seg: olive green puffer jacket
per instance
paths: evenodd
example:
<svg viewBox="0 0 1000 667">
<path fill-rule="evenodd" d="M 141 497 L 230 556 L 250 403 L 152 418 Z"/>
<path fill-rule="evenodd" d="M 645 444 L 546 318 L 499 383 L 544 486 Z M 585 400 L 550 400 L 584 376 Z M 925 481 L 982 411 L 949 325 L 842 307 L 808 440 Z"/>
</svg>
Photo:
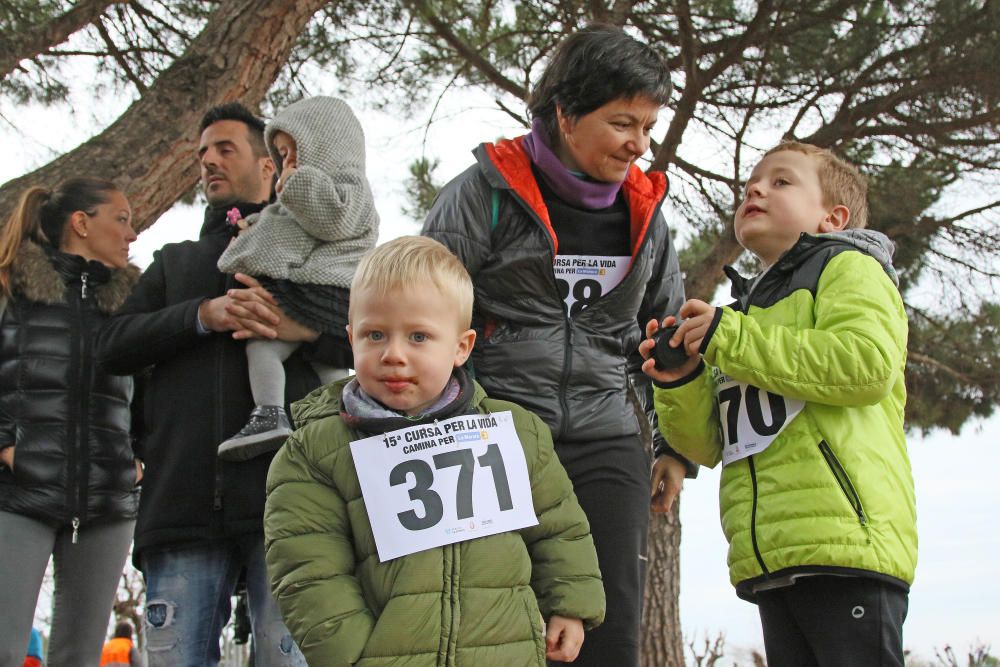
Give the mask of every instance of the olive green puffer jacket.
<svg viewBox="0 0 1000 667">
<path fill-rule="evenodd" d="M 340 415 L 343 381 L 318 389 L 292 407 L 298 429 L 273 460 L 268 480 L 265 525 L 266 556 L 272 587 L 287 625 L 310 665 L 337 667 L 342 665 L 429 667 L 545 666 L 542 618 L 557 615 L 582 619 L 588 629 L 602 622 L 606 603 L 588 522 L 555 455 L 548 429 L 537 416 L 511 403 L 489 399 L 475 384 L 470 412 L 512 412 L 527 461 L 538 526 L 431 549 L 380 563 L 348 443 L 372 434 L 352 430 Z"/>
<path fill-rule="evenodd" d="M 725 465 L 721 475 L 720 506 L 722 526 L 730 545 L 728 559 L 731 580 L 740 596 L 752 600 L 757 589 L 804 574 L 844 574 L 874 577 L 908 588 L 916 566 L 917 544 L 914 489 L 903 431 L 907 321 L 900 296 L 885 268 L 862 248 L 879 255 L 880 240 L 891 249 L 888 239 L 874 231 L 816 237 L 804 235 L 755 285 L 733 274 L 736 305 L 718 309 L 715 324 L 702 347 L 707 370 L 654 390 L 654 401 L 665 436 L 677 452 L 702 465 L 715 466 L 722 458 L 721 429 L 736 429 L 736 410 L 754 410 L 762 433 L 782 419 L 775 409 L 781 398 L 803 400 L 805 405 L 765 450 Z M 745 396 L 740 403 L 714 391 L 720 373 L 762 390 Z"/>
</svg>

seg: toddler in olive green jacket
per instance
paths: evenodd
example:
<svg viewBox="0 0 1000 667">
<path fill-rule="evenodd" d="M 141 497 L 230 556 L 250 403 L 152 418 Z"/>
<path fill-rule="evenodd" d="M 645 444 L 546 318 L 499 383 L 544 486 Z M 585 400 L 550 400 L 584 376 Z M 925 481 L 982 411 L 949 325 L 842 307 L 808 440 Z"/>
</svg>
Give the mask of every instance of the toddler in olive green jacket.
<svg viewBox="0 0 1000 667">
<path fill-rule="evenodd" d="M 604 620 L 604 594 L 589 525 L 554 450 L 548 429 L 537 416 L 511 403 L 493 400 L 461 369 L 476 339 L 471 328 L 472 284 L 462 264 L 440 243 L 423 237 L 405 237 L 380 246 L 362 260 L 352 284 L 349 334 L 354 351 L 356 376 L 321 388 L 292 407 L 298 429 L 275 458 L 269 474 L 265 524 L 267 562 L 272 586 L 287 625 L 311 665 L 442 665 L 545 665 L 547 660 L 573 661 L 588 629 Z M 513 529 L 490 533 L 516 514 L 524 518 Z M 490 478 L 488 499 L 474 482 Z"/>
</svg>

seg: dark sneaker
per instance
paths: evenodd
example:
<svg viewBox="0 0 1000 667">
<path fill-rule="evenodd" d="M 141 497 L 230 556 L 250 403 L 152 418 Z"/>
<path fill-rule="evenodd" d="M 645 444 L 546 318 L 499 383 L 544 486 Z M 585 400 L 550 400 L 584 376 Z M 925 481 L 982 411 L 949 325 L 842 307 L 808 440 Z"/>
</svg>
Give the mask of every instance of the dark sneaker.
<svg viewBox="0 0 1000 667">
<path fill-rule="evenodd" d="M 283 408 L 279 406 L 258 406 L 252 412 L 248 423 L 236 434 L 218 446 L 218 455 L 220 459 L 231 461 L 243 461 L 278 450 L 292 432 L 289 420 Z"/>
</svg>

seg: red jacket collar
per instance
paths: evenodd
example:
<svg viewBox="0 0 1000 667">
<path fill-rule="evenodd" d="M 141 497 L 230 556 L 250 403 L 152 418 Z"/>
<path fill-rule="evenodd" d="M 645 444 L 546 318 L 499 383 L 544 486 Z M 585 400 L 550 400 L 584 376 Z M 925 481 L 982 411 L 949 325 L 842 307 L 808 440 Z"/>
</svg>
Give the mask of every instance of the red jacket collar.
<svg viewBox="0 0 1000 667">
<path fill-rule="evenodd" d="M 487 156 L 508 185 L 538 217 L 552 240 L 554 255 L 558 253 L 558 241 L 531 166 L 530 158 L 522 146 L 524 136 L 511 140 L 505 139 L 493 144 L 484 144 Z M 631 244 L 633 260 L 647 233 L 655 213 L 666 195 L 668 186 L 665 174 L 658 172 L 646 173 L 633 164 L 630 168 L 623 184 L 622 189 L 630 214 Z"/>
</svg>

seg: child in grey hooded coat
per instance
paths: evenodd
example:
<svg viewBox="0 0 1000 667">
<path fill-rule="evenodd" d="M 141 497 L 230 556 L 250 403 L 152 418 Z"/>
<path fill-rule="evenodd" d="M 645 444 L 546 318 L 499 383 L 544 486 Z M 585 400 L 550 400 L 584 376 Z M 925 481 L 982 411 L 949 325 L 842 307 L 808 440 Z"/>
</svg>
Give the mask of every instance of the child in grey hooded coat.
<svg viewBox="0 0 1000 667">
<path fill-rule="evenodd" d="M 271 292 L 286 315 L 309 328 L 346 339 L 347 310 L 349 287 L 359 259 L 377 243 L 378 217 L 365 171 L 364 135 L 360 123 L 346 102 L 332 97 L 312 97 L 296 102 L 277 113 L 266 129 L 264 138 L 279 175 L 276 201 L 245 220 L 247 227 L 234 239 L 218 261 L 218 268 L 225 273 L 241 272 L 255 277 Z M 243 460 L 277 449 L 292 431 L 284 407 L 284 362 L 299 344 L 258 338 L 247 343 L 251 388 L 256 406 L 245 428 L 219 446 L 220 458 Z M 322 382 L 327 383 L 345 375 L 347 371 L 312 362 Z"/>
</svg>

